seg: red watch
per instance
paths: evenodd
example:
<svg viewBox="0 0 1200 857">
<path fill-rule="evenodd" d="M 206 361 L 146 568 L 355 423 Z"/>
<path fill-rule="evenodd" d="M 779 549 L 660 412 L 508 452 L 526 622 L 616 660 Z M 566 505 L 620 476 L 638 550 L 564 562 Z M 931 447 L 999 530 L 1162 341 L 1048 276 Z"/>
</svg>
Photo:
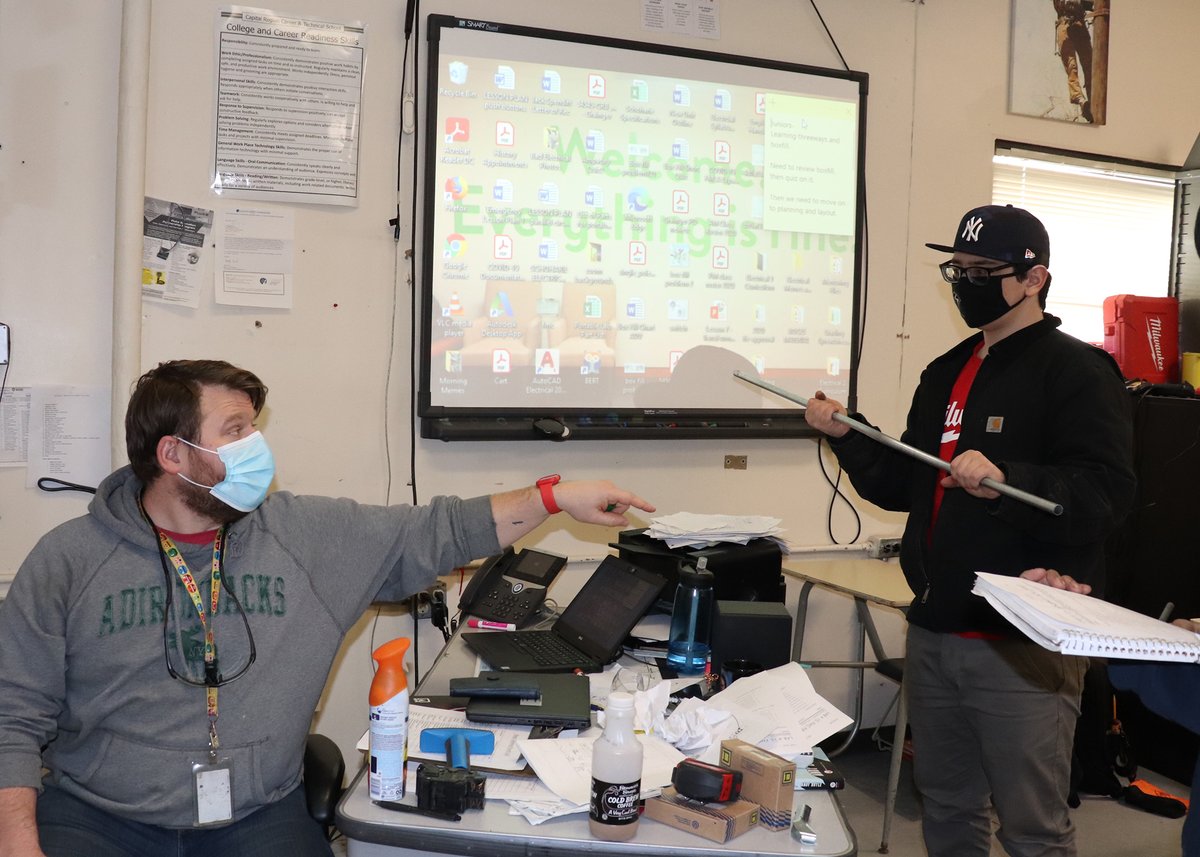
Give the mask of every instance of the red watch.
<svg viewBox="0 0 1200 857">
<path fill-rule="evenodd" d="M 543 504 L 546 509 L 551 515 L 559 513 L 561 510 L 554 499 L 553 486 L 557 485 L 561 480 L 560 474 L 552 474 L 543 477 L 537 480 L 536 485 L 540 492 Z"/>
</svg>

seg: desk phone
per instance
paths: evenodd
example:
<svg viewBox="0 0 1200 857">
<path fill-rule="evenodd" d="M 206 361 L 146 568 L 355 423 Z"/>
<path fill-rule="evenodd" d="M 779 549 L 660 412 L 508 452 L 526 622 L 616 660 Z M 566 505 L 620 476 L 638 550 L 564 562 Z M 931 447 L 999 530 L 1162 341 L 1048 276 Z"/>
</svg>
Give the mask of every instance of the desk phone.
<svg viewBox="0 0 1200 857">
<path fill-rule="evenodd" d="M 547 589 L 554 578 L 567 562 L 566 557 L 525 548 L 516 554 L 510 546 L 502 553 L 488 559 L 475 574 L 460 597 L 459 604 L 461 611 L 479 618 L 522 626 L 532 618 L 544 601 Z"/>
</svg>

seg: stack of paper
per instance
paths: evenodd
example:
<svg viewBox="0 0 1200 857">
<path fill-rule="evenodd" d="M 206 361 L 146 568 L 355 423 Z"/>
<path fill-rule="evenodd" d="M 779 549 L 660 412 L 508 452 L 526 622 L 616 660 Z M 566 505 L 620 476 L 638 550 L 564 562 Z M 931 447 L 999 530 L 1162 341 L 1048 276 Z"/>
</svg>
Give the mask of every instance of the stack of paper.
<svg viewBox="0 0 1200 857">
<path fill-rule="evenodd" d="M 744 544 L 755 538 L 771 538 L 779 543 L 786 553 L 786 542 L 777 536 L 784 531 L 779 527 L 780 519 L 762 516 L 739 516 L 680 512 L 672 515 L 652 519 L 647 535 L 665 541 L 669 548 L 688 547 L 702 548 L 725 542 Z"/>
</svg>

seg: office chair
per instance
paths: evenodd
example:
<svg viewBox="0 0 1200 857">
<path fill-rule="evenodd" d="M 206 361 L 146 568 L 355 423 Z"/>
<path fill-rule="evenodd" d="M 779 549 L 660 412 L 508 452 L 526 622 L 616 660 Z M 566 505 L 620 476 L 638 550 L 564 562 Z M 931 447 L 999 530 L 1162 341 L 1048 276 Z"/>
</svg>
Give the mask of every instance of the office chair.
<svg viewBox="0 0 1200 857">
<path fill-rule="evenodd" d="M 904 658 L 887 658 L 875 664 L 875 671 L 881 675 L 894 681 L 899 685 L 895 701 L 897 708 L 895 723 L 895 731 L 891 745 L 891 755 L 885 802 L 883 826 L 879 853 L 887 854 L 889 850 L 889 839 L 898 789 L 900 771 L 907 728 L 907 702 L 903 684 Z M 879 746 L 883 743 L 879 736 L 879 729 L 887 715 L 887 711 L 874 731 L 873 737 Z"/>
<path fill-rule="evenodd" d="M 332 839 L 334 834 L 335 807 L 342 794 L 345 769 L 344 759 L 336 743 L 327 737 L 319 734 L 311 734 L 307 736 L 303 767 L 303 781 L 308 811 L 312 818 L 322 825 L 327 839 Z"/>
</svg>

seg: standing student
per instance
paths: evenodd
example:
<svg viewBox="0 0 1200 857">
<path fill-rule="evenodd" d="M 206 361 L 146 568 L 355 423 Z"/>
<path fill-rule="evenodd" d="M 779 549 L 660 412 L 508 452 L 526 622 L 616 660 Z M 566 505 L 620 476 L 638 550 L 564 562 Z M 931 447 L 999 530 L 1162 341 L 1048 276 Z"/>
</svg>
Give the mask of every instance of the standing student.
<svg viewBox="0 0 1200 857">
<path fill-rule="evenodd" d="M 396 600 L 430 586 L 438 573 L 502 549 L 560 510 L 585 523 L 626 527 L 626 509 L 655 510 L 644 500 L 607 482 L 559 482 L 557 477 L 539 480 L 538 486 L 472 499 L 437 497 L 424 506 L 366 506 L 347 500 L 267 492 L 274 475 L 273 456 L 255 425 L 268 390 L 254 374 L 221 361 L 174 361 L 147 372 L 138 382 L 125 416 L 129 462 L 101 483 L 86 515 L 63 524 L 42 539 L 19 570 L 0 609 L 0 853 L 6 857 L 208 857 L 212 855 L 326 857 L 331 853 L 316 822 L 308 816 L 300 779 L 305 742 L 314 709 L 342 638 L 374 599 Z"/>
<path fill-rule="evenodd" d="M 982 206 L 964 214 L 952 245 L 926 245 L 953 256 L 939 267 L 965 323 L 979 331 L 927 365 L 913 398 L 902 441 L 949 462 L 950 475 L 876 442 L 832 418 L 846 409 L 819 392 L 808 403 L 807 422 L 830 437 L 830 444 L 861 497 L 888 510 L 908 512 L 899 560 L 915 596 L 909 611 L 904 687 L 909 695 L 916 783 L 923 800 L 923 833 L 930 857 L 985 857 L 989 854 L 993 807 L 999 819 L 998 839 L 1013 857 L 1075 854 L 1074 830 L 1067 810 L 1072 742 L 1086 660 L 1051 653 L 1026 640 L 970 591 L 976 570 L 1015 575 L 1032 566 L 1053 566 L 1081 581 L 1102 584 L 1104 539 L 1125 515 L 1133 499 L 1132 430 L 1121 373 L 1111 356 L 1057 330 L 1059 320 L 1043 311 L 1049 283 L 1049 238 L 1041 222 L 1027 211 L 1009 206 Z M 981 485 L 987 477 L 1063 505 L 1059 518 Z"/>
</svg>

